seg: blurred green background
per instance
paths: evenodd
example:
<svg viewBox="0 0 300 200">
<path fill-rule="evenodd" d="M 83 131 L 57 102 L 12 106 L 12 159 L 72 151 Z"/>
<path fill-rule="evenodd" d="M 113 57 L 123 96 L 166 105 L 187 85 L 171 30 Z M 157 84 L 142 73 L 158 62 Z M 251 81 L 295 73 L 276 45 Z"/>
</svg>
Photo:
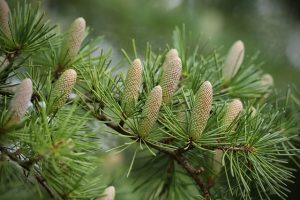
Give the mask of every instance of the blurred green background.
<svg viewBox="0 0 300 200">
<path fill-rule="evenodd" d="M 77 17 L 84 17 L 87 21 L 88 26 L 92 27 L 93 31 L 93 35 L 105 35 L 105 44 L 108 48 L 112 47 L 116 56 L 120 55 L 120 48 L 131 49 L 131 39 L 135 37 L 138 48 L 142 50 L 148 41 L 152 44 L 154 48 L 164 48 L 166 43 L 172 44 L 172 32 L 175 26 L 185 25 L 187 29 L 196 35 L 199 34 L 202 38 L 203 42 L 207 43 L 208 47 L 217 47 L 221 52 L 225 54 L 233 42 L 239 39 L 244 41 L 246 48 L 246 55 L 251 55 L 259 51 L 260 52 L 259 61 L 264 62 L 263 69 L 273 75 L 277 87 L 285 90 L 287 86 L 292 84 L 298 87 L 300 84 L 300 5 L 294 0 L 190 0 L 45 0 L 40 3 L 45 9 L 48 16 L 55 22 L 62 25 L 63 31 Z M 298 176 L 297 184 L 291 186 L 292 192 L 290 199 L 298 199 L 297 189 L 300 181 Z"/>
<path fill-rule="evenodd" d="M 289 84 L 300 85 L 300 39 L 299 6 L 296 1 L 290 0 L 200 0 L 48 0 L 42 2 L 51 18 L 65 25 L 69 25 L 74 18 L 81 16 L 87 20 L 88 25 L 93 28 L 93 35 L 104 35 L 106 39 L 108 46 L 113 46 L 117 54 L 121 48 L 130 49 L 131 39 L 135 38 L 140 49 L 144 49 L 147 40 L 155 47 L 165 47 L 165 43 L 171 44 L 172 37 L 172 32 L 175 26 L 180 26 L 185 23 L 187 29 L 195 34 L 200 34 L 203 41 L 208 41 L 208 45 L 215 47 L 224 47 L 220 49 L 224 54 L 234 41 L 240 39 L 244 41 L 246 48 L 246 54 L 250 55 L 258 51 L 260 52 L 260 61 L 264 62 L 263 68 L 267 72 L 271 73 L 274 77 L 276 86 L 284 89 Z"/>
</svg>

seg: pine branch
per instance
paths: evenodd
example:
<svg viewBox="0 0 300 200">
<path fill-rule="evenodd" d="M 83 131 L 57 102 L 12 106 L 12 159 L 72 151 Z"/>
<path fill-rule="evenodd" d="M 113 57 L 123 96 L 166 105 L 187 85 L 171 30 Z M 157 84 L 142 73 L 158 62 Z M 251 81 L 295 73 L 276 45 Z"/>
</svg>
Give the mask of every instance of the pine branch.
<svg viewBox="0 0 300 200">
<path fill-rule="evenodd" d="M 32 171 L 31 170 L 31 166 L 43 158 L 42 156 L 39 156 L 34 159 L 33 159 L 26 161 L 22 160 L 17 157 L 15 153 L 13 153 L 9 152 L 6 148 L 2 147 L 0 147 L 0 151 L 6 155 L 13 161 L 22 168 L 28 172 Z M 57 196 L 53 190 L 49 187 L 45 179 L 40 175 L 36 172 L 33 172 L 33 175 L 38 182 L 47 192 L 52 199 L 56 199 L 56 195 Z"/>
<path fill-rule="evenodd" d="M 204 170 L 200 169 L 197 169 L 191 165 L 188 161 L 184 156 L 182 150 L 176 150 L 174 151 L 168 150 L 160 146 L 144 141 L 146 145 L 147 145 L 169 156 L 175 160 L 176 160 L 178 164 L 182 166 L 191 177 L 196 183 L 202 191 L 204 195 L 206 200 L 207 200 L 211 199 L 210 194 L 208 187 L 202 178 L 200 178 L 199 174 Z M 140 140 L 139 136 L 137 135 L 132 135 L 123 128 L 120 125 L 113 122 L 112 119 L 103 114 L 99 115 L 95 117 L 100 121 L 103 121 L 105 125 L 116 131 L 121 134 L 127 136 L 131 136 L 130 138 L 133 140 Z"/>
</svg>

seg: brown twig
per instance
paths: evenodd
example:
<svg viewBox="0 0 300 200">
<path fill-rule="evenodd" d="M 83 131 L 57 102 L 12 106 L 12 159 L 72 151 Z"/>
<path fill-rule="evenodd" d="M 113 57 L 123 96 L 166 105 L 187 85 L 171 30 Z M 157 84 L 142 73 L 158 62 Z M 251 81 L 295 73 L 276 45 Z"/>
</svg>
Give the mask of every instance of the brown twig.
<svg viewBox="0 0 300 200">
<path fill-rule="evenodd" d="M 202 191 L 204 194 L 206 200 L 207 200 L 211 199 L 208 187 L 207 186 L 199 175 L 202 171 L 202 169 L 197 169 L 191 165 L 188 161 L 184 156 L 182 151 L 178 150 L 173 151 L 169 150 L 166 149 L 158 145 L 144 141 L 147 145 L 163 153 L 164 153 L 174 159 L 177 163 L 183 167 L 196 183 Z M 137 134 L 136 136 L 132 135 L 118 124 L 114 123 L 110 118 L 102 114 L 103 115 L 96 116 L 97 119 L 104 122 L 104 124 L 114 130 L 123 135 L 129 136 L 133 136 L 130 138 L 134 140 L 139 139 L 139 137 Z"/>
<path fill-rule="evenodd" d="M 37 156 L 36 158 L 29 160 L 22 160 L 14 153 L 9 151 L 5 148 L 4 147 L 0 147 L 0 151 L 6 155 L 7 155 L 9 159 L 13 161 L 18 165 L 28 172 L 30 172 L 31 168 L 32 165 L 37 162 L 43 158 L 42 156 Z M 33 175 L 41 186 L 45 189 L 52 199 L 56 199 L 56 197 L 55 193 L 47 184 L 45 179 L 40 175 L 36 172 L 33 172 Z"/>
</svg>

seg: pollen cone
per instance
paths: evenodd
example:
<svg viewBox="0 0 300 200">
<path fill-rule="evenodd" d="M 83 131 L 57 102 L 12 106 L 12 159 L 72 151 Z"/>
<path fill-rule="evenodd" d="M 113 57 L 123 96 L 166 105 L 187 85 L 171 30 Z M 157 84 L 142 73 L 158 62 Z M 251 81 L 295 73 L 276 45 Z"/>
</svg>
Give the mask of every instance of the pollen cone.
<svg viewBox="0 0 300 200">
<path fill-rule="evenodd" d="M 197 92 L 195 101 L 194 106 L 192 110 L 191 116 L 190 135 L 193 140 L 197 140 L 201 135 L 205 128 L 210 115 L 211 107 L 212 109 L 213 93 L 213 89 L 211 84 L 209 81 L 205 81 L 201 86 Z"/>
<path fill-rule="evenodd" d="M 135 59 L 132 64 L 127 73 L 127 74 L 124 86 L 125 86 L 123 93 L 122 102 L 122 106 L 126 115 L 129 116 L 133 113 L 135 106 L 139 96 L 139 92 L 142 84 L 142 64 L 140 60 L 139 59 Z"/>
<path fill-rule="evenodd" d="M 244 58 L 244 54 L 245 50 L 243 42 L 239 40 L 234 43 L 230 49 L 225 60 L 223 68 L 223 77 L 225 82 L 228 82 L 235 76 L 239 69 L 242 63 Z"/>
<path fill-rule="evenodd" d="M 51 113 L 56 111 L 62 107 L 64 105 L 68 98 L 76 82 L 77 75 L 76 71 L 72 69 L 68 69 L 63 73 L 55 83 L 55 84 L 51 93 L 51 96 L 49 101 L 50 103 L 50 108 L 49 112 Z"/>
<path fill-rule="evenodd" d="M 154 87 L 150 93 L 145 103 L 143 112 L 141 117 L 142 117 L 139 123 L 139 133 L 140 137 L 145 137 L 149 134 L 151 130 L 154 126 L 158 118 L 159 114 L 160 107 L 162 102 L 162 90 L 161 86 L 157 85 L 159 86 Z"/>
<path fill-rule="evenodd" d="M 7 128 L 17 125 L 22 121 L 22 119 L 26 112 L 30 103 L 31 97 L 33 92 L 32 87 L 32 81 L 29 79 L 24 79 L 20 85 L 18 86 L 15 94 L 10 103 L 8 114 L 6 119 L 5 126 Z"/>
</svg>

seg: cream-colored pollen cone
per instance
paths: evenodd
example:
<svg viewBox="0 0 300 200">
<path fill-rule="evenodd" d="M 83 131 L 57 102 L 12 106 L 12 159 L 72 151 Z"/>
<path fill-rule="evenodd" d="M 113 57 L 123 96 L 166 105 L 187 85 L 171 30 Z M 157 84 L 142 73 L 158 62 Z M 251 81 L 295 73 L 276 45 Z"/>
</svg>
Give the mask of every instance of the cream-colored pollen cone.
<svg viewBox="0 0 300 200">
<path fill-rule="evenodd" d="M 173 58 L 178 58 L 179 56 L 178 51 L 175 49 L 170 49 L 167 53 L 165 57 L 165 58 L 164 62 L 163 67 L 165 67 L 167 62 L 170 62 L 168 61 L 175 59 Z"/>
<path fill-rule="evenodd" d="M 126 115 L 128 116 L 132 114 L 134 110 L 136 102 L 137 102 L 139 96 L 139 92 L 142 85 L 142 64 L 140 60 L 141 59 L 135 59 L 132 64 L 127 73 L 126 79 L 125 81 L 123 94 L 122 99 L 122 106 L 124 110 Z"/>
<path fill-rule="evenodd" d="M 9 17 L 10 11 L 9 7 L 6 1 L 4 0 L 0 0 L 0 27 L 2 30 L 6 35 L 10 35 L 9 21 Z"/>
<path fill-rule="evenodd" d="M 264 74 L 261 78 L 261 86 L 266 90 L 267 90 L 274 85 L 274 81 L 272 76 L 269 74 Z"/>
<path fill-rule="evenodd" d="M 162 102 L 162 90 L 161 86 L 157 85 L 159 86 L 154 87 L 150 93 L 145 103 L 144 108 L 142 112 L 141 118 L 139 124 L 139 136 L 142 137 L 142 138 L 147 136 L 150 132 L 154 126 L 158 118 L 159 114 L 160 107 Z"/>
<path fill-rule="evenodd" d="M 84 18 L 80 17 L 75 20 L 70 27 L 70 28 L 66 36 L 63 47 L 63 52 L 62 50 L 63 55 L 61 56 L 66 56 L 65 60 L 69 62 L 74 60 L 77 55 L 79 51 L 84 38 L 86 26 L 86 23 Z"/>
<path fill-rule="evenodd" d="M 55 83 L 55 84 L 51 93 L 50 101 L 50 113 L 54 112 L 61 108 L 64 105 L 72 91 L 73 88 L 76 82 L 77 75 L 76 71 L 72 69 L 69 69 L 64 72 L 63 73 Z"/>
<path fill-rule="evenodd" d="M 174 94 L 178 86 L 179 81 L 181 76 L 182 67 L 181 60 L 178 56 L 177 50 L 173 49 L 171 50 L 170 50 L 166 56 L 166 60 L 165 61 L 162 68 L 162 75 L 161 79 L 160 84 L 162 88 L 163 96 L 163 102 L 167 104 L 171 101 Z"/>
<path fill-rule="evenodd" d="M 116 194 L 115 189 L 115 187 L 114 186 L 110 186 L 106 188 L 103 194 L 103 197 L 100 198 L 100 200 L 114 200 L 115 198 L 115 192 Z"/>
<path fill-rule="evenodd" d="M 30 104 L 31 97 L 33 92 L 32 87 L 32 81 L 29 79 L 24 79 L 18 87 L 14 96 L 10 103 L 8 114 L 6 119 L 5 126 L 7 128 L 17 125 L 21 122 Z"/>
<path fill-rule="evenodd" d="M 234 99 L 228 106 L 225 114 L 223 124 L 225 128 L 228 128 L 231 124 L 238 116 L 243 110 L 243 105 L 241 101 L 237 99 Z"/>
<path fill-rule="evenodd" d="M 235 76 L 239 69 L 242 63 L 244 58 L 244 54 L 245 50 L 243 42 L 239 40 L 234 43 L 230 49 L 224 62 L 223 71 L 223 77 L 225 82 L 228 82 Z"/>
<path fill-rule="evenodd" d="M 195 101 L 194 106 L 192 109 L 190 125 L 190 133 L 191 137 L 193 140 L 197 140 L 201 135 L 205 128 L 210 115 L 211 107 L 212 109 L 213 93 L 213 89 L 211 84 L 209 81 L 205 81 L 201 86 L 197 92 Z"/>
</svg>

